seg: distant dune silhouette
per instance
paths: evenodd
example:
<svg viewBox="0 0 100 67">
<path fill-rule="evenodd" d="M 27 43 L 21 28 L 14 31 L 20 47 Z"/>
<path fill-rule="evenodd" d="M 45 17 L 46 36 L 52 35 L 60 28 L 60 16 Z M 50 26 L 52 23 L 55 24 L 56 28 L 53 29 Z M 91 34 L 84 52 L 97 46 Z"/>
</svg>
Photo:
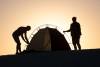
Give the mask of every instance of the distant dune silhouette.
<svg viewBox="0 0 100 67">
<path fill-rule="evenodd" d="M 100 49 L 86 49 L 88 50 L 76 51 L 71 51 L 69 52 L 61 51 L 45 52 L 37 52 L 33 51 L 29 52 L 25 52 L 25 51 L 20 54 L 16 55 L 10 55 L 0 56 L 0 65 L 4 67 L 6 66 L 11 67 L 32 67 L 36 66 L 41 67 L 39 66 L 44 67 L 60 67 L 64 66 L 68 67 L 66 66 L 71 67 L 94 67 L 98 66 L 99 67 L 100 65 Z"/>
</svg>

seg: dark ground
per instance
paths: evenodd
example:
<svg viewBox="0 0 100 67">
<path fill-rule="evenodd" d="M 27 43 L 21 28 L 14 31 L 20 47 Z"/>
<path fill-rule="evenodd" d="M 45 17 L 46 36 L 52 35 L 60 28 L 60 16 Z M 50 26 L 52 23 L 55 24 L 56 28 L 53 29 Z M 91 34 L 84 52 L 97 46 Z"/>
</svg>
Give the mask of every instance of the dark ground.
<svg viewBox="0 0 100 67">
<path fill-rule="evenodd" d="M 12 67 L 35 67 L 33 66 L 38 67 L 100 67 L 100 49 L 90 49 L 86 50 L 78 51 L 73 51 L 67 52 L 63 51 L 47 52 L 32 52 L 26 53 L 22 52 L 24 53 L 17 55 L 12 55 L 0 56 L 0 67 L 7 67 L 5 66 Z"/>
</svg>

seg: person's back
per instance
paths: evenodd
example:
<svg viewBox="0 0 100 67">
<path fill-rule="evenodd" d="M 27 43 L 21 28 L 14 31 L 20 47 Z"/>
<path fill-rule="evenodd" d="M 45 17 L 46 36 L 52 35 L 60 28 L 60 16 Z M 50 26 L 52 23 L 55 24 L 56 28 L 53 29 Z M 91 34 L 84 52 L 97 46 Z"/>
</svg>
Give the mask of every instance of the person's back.
<svg viewBox="0 0 100 67">
<path fill-rule="evenodd" d="M 71 25 L 71 36 L 80 36 L 81 34 L 80 24 L 77 22 L 73 22 Z"/>
<path fill-rule="evenodd" d="M 16 34 L 14 35 L 19 36 L 27 31 L 26 27 L 20 27 L 16 30 L 15 31 L 13 34 Z"/>
</svg>

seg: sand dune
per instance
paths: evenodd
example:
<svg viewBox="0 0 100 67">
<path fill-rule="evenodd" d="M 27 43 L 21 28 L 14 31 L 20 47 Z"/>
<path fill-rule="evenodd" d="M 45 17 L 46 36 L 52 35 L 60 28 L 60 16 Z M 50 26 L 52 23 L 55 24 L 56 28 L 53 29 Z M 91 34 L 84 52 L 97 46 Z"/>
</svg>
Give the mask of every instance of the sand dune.
<svg viewBox="0 0 100 67">
<path fill-rule="evenodd" d="M 63 51 L 47 52 L 27 52 L 29 53 L 24 52 L 18 55 L 10 55 L 0 56 L 0 66 L 5 67 L 5 66 L 12 67 L 20 67 L 18 66 L 22 67 L 21 66 L 25 67 L 29 66 L 30 67 L 38 66 L 41 67 L 39 66 L 46 67 L 52 67 L 52 66 L 56 67 L 60 67 L 67 66 L 65 67 L 69 66 L 72 67 L 72 66 L 76 67 L 74 66 L 81 67 L 86 67 L 84 66 L 91 67 L 89 66 L 93 67 L 100 66 L 100 49 L 90 49 L 86 50 L 78 51 L 73 51 L 67 52 Z"/>
</svg>

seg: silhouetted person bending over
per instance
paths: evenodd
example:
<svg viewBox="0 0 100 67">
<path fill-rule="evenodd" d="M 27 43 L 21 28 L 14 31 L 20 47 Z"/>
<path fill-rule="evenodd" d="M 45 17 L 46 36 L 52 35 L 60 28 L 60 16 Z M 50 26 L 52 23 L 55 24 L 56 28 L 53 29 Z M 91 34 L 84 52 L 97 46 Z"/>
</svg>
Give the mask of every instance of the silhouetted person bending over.
<svg viewBox="0 0 100 67">
<path fill-rule="evenodd" d="M 72 18 L 73 23 L 71 25 L 69 30 L 65 31 L 62 32 L 71 32 L 72 40 L 73 45 L 75 50 L 77 50 L 77 46 L 78 47 L 80 51 L 81 49 L 80 43 L 80 39 L 81 31 L 80 25 L 76 20 L 78 19 L 75 17 Z"/>
<path fill-rule="evenodd" d="M 14 31 L 12 35 L 16 43 L 17 43 L 16 48 L 16 54 L 20 53 L 21 51 L 21 45 L 19 37 L 21 36 L 21 37 L 24 41 L 24 43 L 25 41 L 28 45 L 29 43 L 27 36 L 27 31 L 28 31 L 32 28 L 29 26 L 25 27 L 20 27 L 15 31 Z"/>
</svg>

